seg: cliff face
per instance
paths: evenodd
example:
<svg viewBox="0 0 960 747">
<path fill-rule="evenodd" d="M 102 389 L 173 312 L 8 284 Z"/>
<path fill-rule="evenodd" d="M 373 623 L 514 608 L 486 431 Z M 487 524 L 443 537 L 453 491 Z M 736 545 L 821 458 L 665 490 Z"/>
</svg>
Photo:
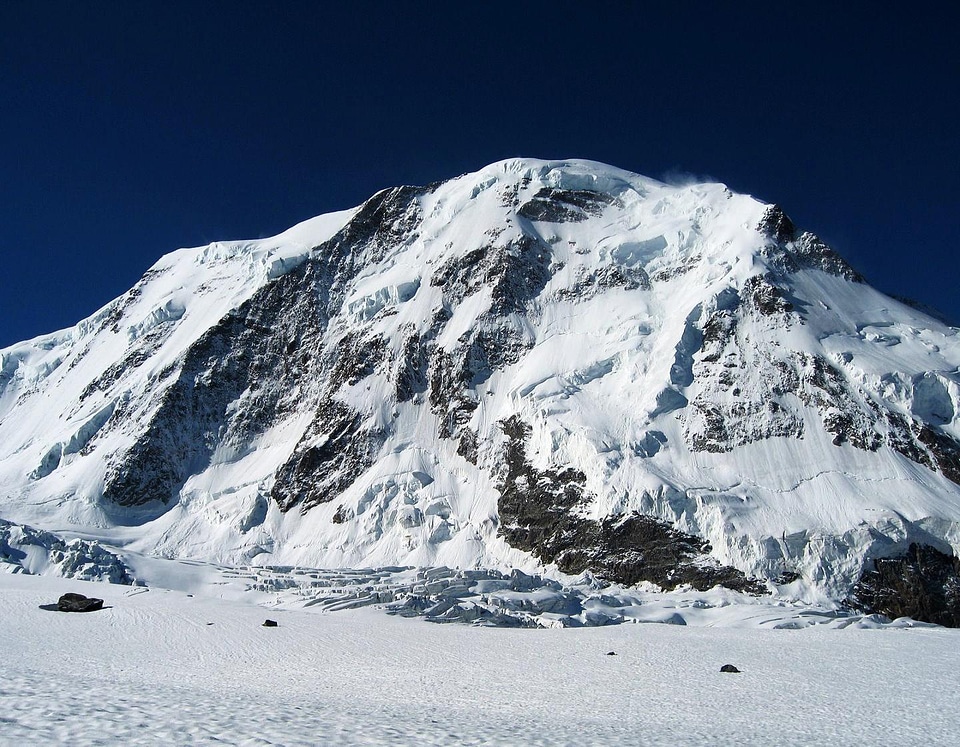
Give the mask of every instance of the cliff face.
<svg viewBox="0 0 960 747">
<path fill-rule="evenodd" d="M 296 563 L 318 566 L 397 564 L 513 567 L 594 573 L 616 581 L 762 589 L 766 580 L 793 596 L 843 599 L 874 558 L 901 555 L 912 542 L 960 548 L 960 350 L 956 330 L 870 288 L 853 268 L 814 235 L 798 230 L 781 210 L 713 184 L 672 187 L 596 163 L 513 160 L 434 186 L 383 190 L 357 209 L 312 220 L 272 239 L 183 250 L 163 258 L 132 290 L 75 328 L 0 351 L 0 512 L 33 522 L 137 526 L 135 546 L 151 552 L 229 562 Z"/>
</svg>

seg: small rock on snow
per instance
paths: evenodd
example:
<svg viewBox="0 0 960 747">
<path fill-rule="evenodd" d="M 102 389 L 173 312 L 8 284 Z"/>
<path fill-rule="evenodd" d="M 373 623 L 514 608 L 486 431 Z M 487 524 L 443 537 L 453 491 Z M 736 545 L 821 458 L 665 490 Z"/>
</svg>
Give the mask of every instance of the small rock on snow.
<svg viewBox="0 0 960 747">
<path fill-rule="evenodd" d="M 103 606 L 103 599 L 89 598 L 83 595 L 74 593 L 66 593 L 61 596 L 58 601 L 57 608 L 59 611 L 70 612 L 87 612 L 100 610 Z"/>
</svg>

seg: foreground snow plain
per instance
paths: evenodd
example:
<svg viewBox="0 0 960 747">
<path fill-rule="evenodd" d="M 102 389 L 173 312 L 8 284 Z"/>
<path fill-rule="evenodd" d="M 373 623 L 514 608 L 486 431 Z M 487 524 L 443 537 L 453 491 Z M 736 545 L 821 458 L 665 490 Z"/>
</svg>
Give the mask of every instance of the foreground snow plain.
<svg viewBox="0 0 960 747">
<path fill-rule="evenodd" d="M 817 624 L 800 630 L 764 629 L 772 614 L 745 615 L 740 604 L 691 625 L 635 624 L 579 629 L 507 629 L 438 624 L 389 616 L 374 607 L 328 613 L 281 603 L 281 597 L 247 591 L 208 566 L 177 564 L 178 590 L 87 582 L 48 576 L 0 573 L 0 654 L 4 662 L 0 691 L 0 744 L 233 744 L 244 745 L 387 744 L 607 745 L 742 744 L 956 744 L 960 738 L 956 678 L 960 632 L 932 627 L 843 628 Z M 104 598 L 104 611 L 69 615 L 40 609 L 68 591 Z M 720 674 L 726 662 L 741 668 L 741 674 Z M 261 627 L 266 616 L 280 623 L 276 628 Z"/>
</svg>

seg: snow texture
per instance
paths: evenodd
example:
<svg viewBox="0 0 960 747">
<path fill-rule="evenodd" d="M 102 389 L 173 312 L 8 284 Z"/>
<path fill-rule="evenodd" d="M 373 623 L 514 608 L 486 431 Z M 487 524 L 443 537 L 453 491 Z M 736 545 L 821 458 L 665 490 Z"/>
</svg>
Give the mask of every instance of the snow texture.
<svg viewBox="0 0 960 747">
<path fill-rule="evenodd" d="M 54 534 L 0 520 L 0 571 L 57 576 L 88 581 L 105 581 L 109 583 L 131 585 L 138 583 L 132 571 L 118 555 L 103 547 L 97 541 L 88 541 L 78 538 L 66 541 Z"/>
<path fill-rule="evenodd" d="M 744 604 L 714 609 L 713 622 L 726 619 L 726 626 L 625 625 L 567 631 L 548 629 L 487 629 L 389 617 L 368 608 L 323 614 L 313 609 L 262 608 L 248 603 L 258 594 L 215 581 L 202 566 L 178 564 L 173 574 L 181 583 L 192 580 L 194 592 L 87 583 L 51 577 L 0 574 L 0 654 L 5 660 L 0 692 L 0 744 L 143 745 L 182 744 L 289 745 L 340 744 L 666 745 L 955 744 L 957 740 L 956 631 L 926 627 L 768 629 L 762 616 L 744 616 Z M 41 610 L 67 591 L 105 599 L 104 609 L 82 615 Z M 692 619 L 702 611 L 693 606 L 675 611 Z M 721 673 L 725 664 L 734 664 L 740 674 Z M 278 627 L 262 627 L 266 612 Z"/>
</svg>

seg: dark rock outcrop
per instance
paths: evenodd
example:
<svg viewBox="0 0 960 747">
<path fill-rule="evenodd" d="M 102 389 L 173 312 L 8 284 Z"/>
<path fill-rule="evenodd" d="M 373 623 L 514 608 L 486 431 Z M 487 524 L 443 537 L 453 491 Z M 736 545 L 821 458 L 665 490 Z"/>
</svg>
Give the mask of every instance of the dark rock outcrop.
<svg viewBox="0 0 960 747">
<path fill-rule="evenodd" d="M 189 350 L 174 373 L 175 379 L 165 390 L 149 424 L 134 446 L 109 468 L 105 478 L 104 499 L 121 506 L 136 506 L 155 501 L 169 504 L 189 475 L 205 468 L 216 448 L 224 442 L 241 449 L 290 405 L 316 353 L 307 341 L 317 339 L 327 320 L 322 289 L 328 284 L 323 266 L 308 263 L 268 285 L 205 333 Z M 243 397 L 244 408 L 229 407 Z"/>
<path fill-rule="evenodd" d="M 506 471 L 499 488 L 500 534 L 513 546 L 531 553 L 546 563 L 554 563 L 565 573 L 578 574 L 588 570 L 601 579 L 628 585 L 649 581 L 669 590 L 686 583 L 699 590 L 720 586 L 753 594 L 766 593 L 766 586 L 729 566 L 721 566 L 707 556 L 709 544 L 694 536 L 686 534 L 655 518 L 635 513 L 597 521 L 580 517 L 574 510 L 586 502 L 585 474 L 573 468 L 538 470 L 526 459 L 526 444 L 531 428 L 517 416 L 500 423 L 507 440 L 504 456 Z"/>
<path fill-rule="evenodd" d="M 303 264 L 265 286 L 206 332 L 168 374 L 176 378 L 164 391 L 145 431 L 128 451 L 114 459 L 105 476 L 103 500 L 121 506 L 139 506 L 154 502 L 169 504 L 189 476 L 207 467 L 215 449 L 225 444 L 240 451 L 294 407 L 302 407 L 304 395 L 319 381 L 326 381 L 329 393 L 356 383 L 385 363 L 386 351 L 382 338 L 348 333 L 325 350 L 322 346 L 329 320 L 341 310 L 346 284 L 367 261 L 376 261 L 391 246 L 411 239 L 421 218 L 416 198 L 432 188 L 401 187 L 372 196 L 343 229 L 321 246 Z M 343 413 L 336 403 L 315 393 L 318 417 L 310 431 L 313 436 L 327 427 L 339 433 L 337 445 L 350 444 L 352 466 L 360 466 L 376 440 L 360 428 L 361 417 L 355 413 Z M 323 474 L 307 475 L 313 467 L 324 473 L 331 460 L 321 446 L 320 452 L 298 448 L 281 470 L 281 476 L 318 477 L 321 484 L 308 498 L 298 485 L 285 486 L 275 497 L 283 510 L 303 500 L 306 507 L 329 499 Z M 417 379 L 405 385 L 417 389 Z M 344 424 L 356 426 L 345 434 Z M 347 486 L 337 482 L 337 491 Z"/>
<path fill-rule="evenodd" d="M 559 223 L 566 222 L 580 222 L 586 220 L 591 216 L 597 216 L 609 205 L 614 203 L 616 199 L 607 194 L 585 190 L 567 190 L 552 188 L 543 188 L 517 210 L 517 214 L 532 221 Z"/>
<path fill-rule="evenodd" d="M 937 466 L 944 476 L 960 485 L 960 444 L 941 430 L 927 425 L 922 425 L 917 436 L 918 440 L 928 448 L 934 459 Z"/>
<path fill-rule="evenodd" d="M 796 235 L 796 229 L 795 225 L 789 217 L 785 213 L 780 205 L 775 204 L 767 207 L 758 225 L 758 230 L 762 233 L 779 242 L 785 242 L 793 240 Z"/>
<path fill-rule="evenodd" d="M 484 288 L 490 288 L 493 301 L 490 308 L 491 314 L 500 315 L 523 311 L 527 303 L 541 292 L 551 277 L 550 269 L 552 254 L 549 244 L 534 235 L 525 235 L 504 245 L 491 244 L 480 247 L 461 256 L 450 259 L 432 274 L 431 285 L 442 289 L 445 307 L 453 308 L 469 296 Z"/>
<path fill-rule="evenodd" d="M 772 282 L 772 278 L 768 275 L 756 275 L 747 279 L 744 283 L 744 289 L 745 295 L 754 309 L 764 316 L 770 316 L 786 314 L 793 310 L 793 306 L 785 297 L 783 291 Z"/>
<path fill-rule="evenodd" d="M 773 253 L 767 255 L 774 266 L 782 272 L 790 273 L 803 269 L 815 269 L 859 283 L 865 282 L 863 276 L 835 251 L 815 235 L 809 232 L 798 233 L 796 226 L 779 205 L 771 205 L 765 211 L 756 229 L 773 241 Z"/>
<path fill-rule="evenodd" d="M 383 430 L 365 425 L 363 414 L 332 398 L 327 398 L 318 405 L 314 421 L 286 463 L 278 469 L 271 496 L 283 512 L 297 506 L 303 511 L 336 498 L 372 463 L 385 437 Z"/>
<path fill-rule="evenodd" d="M 871 568 L 863 573 L 848 602 L 855 608 L 871 613 L 881 614 L 891 618 L 910 617 L 916 620 L 951 627 L 960 627 L 960 558 L 946 554 L 928 545 L 912 543 L 906 554 L 897 557 L 873 559 Z"/>
</svg>

